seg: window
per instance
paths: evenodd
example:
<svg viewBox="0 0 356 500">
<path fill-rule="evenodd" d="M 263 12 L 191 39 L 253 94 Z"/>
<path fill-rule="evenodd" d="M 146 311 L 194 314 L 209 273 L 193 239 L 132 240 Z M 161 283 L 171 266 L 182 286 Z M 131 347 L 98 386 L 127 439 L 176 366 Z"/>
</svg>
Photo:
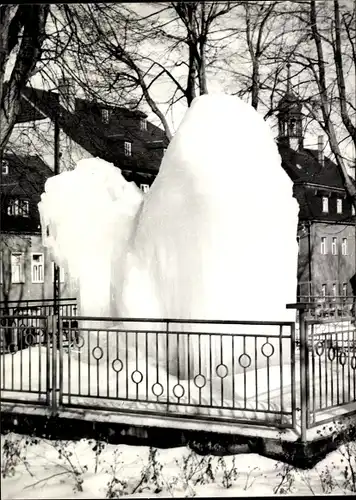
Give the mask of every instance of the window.
<svg viewBox="0 0 356 500">
<path fill-rule="evenodd" d="M 125 156 L 131 156 L 132 151 L 131 147 L 131 143 L 126 141 L 124 143 L 124 152 Z"/>
<path fill-rule="evenodd" d="M 142 131 L 146 131 L 147 129 L 147 120 L 145 118 L 141 118 L 140 121 L 140 128 Z"/>
<path fill-rule="evenodd" d="M 337 212 L 338 214 L 342 214 L 343 209 L 342 206 L 342 199 L 338 198 L 337 201 Z"/>
<path fill-rule="evenodd" d="M 334 237 L 332 239 L 332 253 L 333 255 L 337 255 L 337 239 L 338 238 Z"/>
<path fill-rule="evenodd" d="M 342 289 L 343 293 L 343 297 L 344 295 L 346 298 L 347 294 L 347 283 L 343 283 Z"/>
<path fill-rule="evenodd" d="M 109 110 L 104 108 L 104 109 L 101 110 L 102 118 L 103 123 L 108 124 L 109 122 Z"/>
<path fill-rule="evenodd" d="M 60 283 L 64 283 L 65 272 L 63 267 L 60 267 Z M 55 264 L 52 260 L 52 282 L 54 282 L 54 268 Z"/>
<path fill-rule="evenodd" d="M 328 213 L 329 209 L 328 197 L 322 197 L 322 210 L 324 213 Z"/>
<path fill-rule="evenodd" d="M 147 193 L 149 190 L 149 185 L 147 184 L 140 184 L 140 189 L 145 193 Z"/>
<path fill-rule="evenodd" d="M 27 200 L 15 199 L 11 199 L 9 202 L 7 209 L 7 214 L 12 216 L 16 216 L 29 217 L 29 201 Z"/>
<path fill-rule="evenodd" d="M 43 283 L 44 281 L 44 263 L 43 254 L 41 253 L 33 253 L 32 255 L 31 268 L 32 282 L 35 283 Z"/>
<path fill-rule="evenodd" d="M 321 254 L 327 254 L 326 239 L 326 237 L 321 237 Z"/>
<path fill-rule="evenodd" d="M 347 255 L 348 250 L 347 247 L 347 238 L 343 238 L 342 243 L 342 255 Z"/>
<path fill-rule="evenodd" d="M 352 215 L 355 215 L 355 208 L 353 204 L 351 207 L 351 211 Z"/>
<path fill-rule="evenodd" d="M 321 294 L 324 299 L 326 296 L 327 289 L 326 284 L 322 284 L 321 290 Z"/>
<path fill-rule="evenodd" d="M 24 283 L 25 279 L 24 278 L 24 254 L 22 253 L 12 253 L 11 256 L 11 282 L 14 283 Z"/>
<path fill-rule="evenodd" d="M 332 294 L 334 298 L 337 296 L 337 287 L 336 283 L 333 283 L 332 288 Z"/>
<path fill-rule="evenodd" d="M 3 175 L 7 175 L 9 172 L 9 163 L 5 160 L 3 160 L 1 165 L 2 167 L 2 173 Z"/>
</svg>

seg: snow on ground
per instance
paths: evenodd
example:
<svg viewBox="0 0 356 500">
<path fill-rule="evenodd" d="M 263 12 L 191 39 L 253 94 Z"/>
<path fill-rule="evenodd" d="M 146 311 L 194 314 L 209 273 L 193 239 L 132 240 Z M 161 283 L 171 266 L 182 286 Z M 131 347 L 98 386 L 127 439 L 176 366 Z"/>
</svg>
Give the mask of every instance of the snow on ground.
<svg viewBox="0 0 356 500">
<path fill-rule="evenodd" d="M 243 454 L 225 457 L 199 456 L 186 447 L 182 447 L 163 450 L 145 447 L 105 444 L 102 449 L 95 441 L 82 440 L 77 442 L 51 441 L 38 438 L 36 444 L 24 444 L 32 439 L 12 433 L 1 437 L 2 499 L 29 498 L 116 498 L 120 496 L 138 497 L 247 496 L 264 496 L 276 494 L 352 494 L 355 485 L 352 481 L 351 467 L 356 473 L 356 442 L 345 445 L 330 454 L 310 471 L 303 471 L 274 460 L 254 454 Z M 19 460 L 8 459 L 16 448 L 21 451 Z"/>
</svg>

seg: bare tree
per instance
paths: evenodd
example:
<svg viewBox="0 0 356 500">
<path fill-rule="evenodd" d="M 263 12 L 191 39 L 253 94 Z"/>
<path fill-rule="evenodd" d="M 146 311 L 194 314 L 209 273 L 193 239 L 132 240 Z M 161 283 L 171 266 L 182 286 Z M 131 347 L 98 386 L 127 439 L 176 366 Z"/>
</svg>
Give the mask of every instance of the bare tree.
<svg viewBox="0 0 356 500">
<path fill-rule="evenodd" d="M 21 92 L 30 79 L 40 59 L 45 35 L 45 29 L 49 8 L 49 4 L 25 4 L 21 5 L 0 5 L 0 12 L 0 137 L 0 158 L 3 153 L 20 111 Z M 9 65 L 13 65 L 9 79 L 5 86 L 5 73 Z"/>
</svg>

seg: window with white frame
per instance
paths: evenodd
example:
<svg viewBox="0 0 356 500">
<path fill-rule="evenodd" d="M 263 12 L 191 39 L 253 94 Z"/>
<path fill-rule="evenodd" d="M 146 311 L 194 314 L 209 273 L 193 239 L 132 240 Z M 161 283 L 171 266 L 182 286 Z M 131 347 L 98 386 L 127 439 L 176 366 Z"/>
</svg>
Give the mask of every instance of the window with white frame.
<svg viewBox="0 0 356 500">
<path fill-rule="evenodd" d="M 326 237 L 321 237 L 321 249 L 320 247 L 321 254 L 327 254 L 327 250 Z"/>
<path fill-rule="evenodd" d="M 32 253 L 31 260 L 31 269 L 32 283 L 43 283 L 44 281 L 44 257 L 43 253 Z"/>
<path fill-rule="evenodd" d="M 125 141 L 124 144 L 124 152 L 125 156 L 131 156 L 132 152 L 132 147 L 131 142 Z"/>
<path fill-rule="evenodd" d="M 7 214 L 11 216 L 16 216 L 29 217 L 29 201 L 15 198 L 10 200 L 7 209 Z"/>
<path fill-rule="evenodd" d="M 332 255 L 337 255 L 337 239 L 338 238 L 334 237 L 332 239 Z"/>
<path fill-rule="evenodd" d="M 21 252 L 13 252 L 11 255 L 11 282 L 15 284 L 16 283 L 24 283 L 25 281 L 24 262 L 24 254 Z"/>
<path fill-rule="evenodd" d="M 148 192 L 150 187 L 149 186 L 148 184 L 140 184 L 140 189 L 145 193 L 147 193 Z"/>
<path fill-rule="evenodd" d="M 347 255 L 348 253 L 348 249 L 347 238 L 343 238 L 342 241 L 342 255 Z"/>
<path fill-rule="evenodd" d="M 347 283 L 343 283 L 342 288 L 343 296 L 347 296 Z"/>
<path fill-rule="evenodd" d="M 9 165 L 8 161 L 4 160 L 3 160 L 1 164 L 2 172 L 3 175 L 7 175 L 9 172 Z"/>
<path fill-rule="evenodd" d="M 343 210 L 343 200 L 341 198 L 337 198 L 337 212 L 338 214 L 342 214 Z"/>
<path fill-rule="evenodd" d="M 321 290 L 321 294 L 324 299 L 326 296 L 327 290 L 327 286 L 326 284 L 322 284 Z"/>
<path fill-rule="evenodd" d="M 322 210 L 324 213 L 328 213 L 329 211 L 329 201 L 328 197 L 324 196 L 323 198 L 322 196 Z"/>
<path fill-rule="evenodd" d="M 63 267 L 60 267 L 60 283 L 64 283 L 65 279 L 64 281 L 65 276 L 65 272 Z M 54 274 L 55 264 L 52 260 L 52 282 L 54 282 Z"/>
<path fill-rule="evenodd" d="M 142 131 L 146 131 L 147 129 L 147 120 L 145 118 L 141 118 L 140 121 L 140 128 Z"/>
<path fill-rule="evenodd" d="M 109 123 L 109 119 L 110 115 L 109 110 L 105 108 L 104 107 L 101 111 L 102 119 L 103 123 L 107 124 Z"/>
</svg>

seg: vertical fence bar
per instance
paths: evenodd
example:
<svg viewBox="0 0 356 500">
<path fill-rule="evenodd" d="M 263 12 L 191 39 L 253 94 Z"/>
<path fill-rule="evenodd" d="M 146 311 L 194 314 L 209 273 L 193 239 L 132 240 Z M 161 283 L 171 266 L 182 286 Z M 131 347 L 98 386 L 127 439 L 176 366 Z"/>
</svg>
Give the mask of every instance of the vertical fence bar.
<svg viewBox="0 0 356 500">
<path fill-rule="evenodd" d="M 301 419 L 301 438 L 302 442 L 306 442 L 307 417 L 308 389 L 307 368 L 306 370 L 308 354 L 307 339 L 306 323 L 305 316 L 306 312 L 305 309 L 300 309 L 299 314 L 299 322 L 300 344 L 300 385 Z"/>
<path fill-rule="evenodd" d="M 51 405 L 53 413 L 57 411 L 57 399 L 56 395 L 57 383 L 57 328 L 59 320 L 58 315 L 53 315 L 52 318 L 52 376 L 52 392 L 51 390 L 52 397 Z"/>
<path fill-rule="evenodd" d="M 59 401 L 59 405 L 60 407 L 63 403 L 63 335 L 60 326 L 60 321 L 58 316 L 58 324 L 59 332 L 58 330 L 59 340 Z"/>
<path fill-rule="evenodd" d="M 295 429 L 296 427 L 296 402 L 295 379 L 295 339 L 296 341 L 295 334 L 295 324 L 292 324 L 291 327 L 291 382 L 292 404 L 292 428 Z"/>
<path fill-rule="evenodd" d="M 51 395 L 50 394 L 50 380 L 51 382 L 50 373 L 51 368 L 50 345 L 50 330 L 53 326 L 50 321 L 50 316 L 47 316 L 45 320 L 45 327 L 46 349 L 46 405 L 49 406 L 51 405 L 50 400 Z"/>
</svg>

